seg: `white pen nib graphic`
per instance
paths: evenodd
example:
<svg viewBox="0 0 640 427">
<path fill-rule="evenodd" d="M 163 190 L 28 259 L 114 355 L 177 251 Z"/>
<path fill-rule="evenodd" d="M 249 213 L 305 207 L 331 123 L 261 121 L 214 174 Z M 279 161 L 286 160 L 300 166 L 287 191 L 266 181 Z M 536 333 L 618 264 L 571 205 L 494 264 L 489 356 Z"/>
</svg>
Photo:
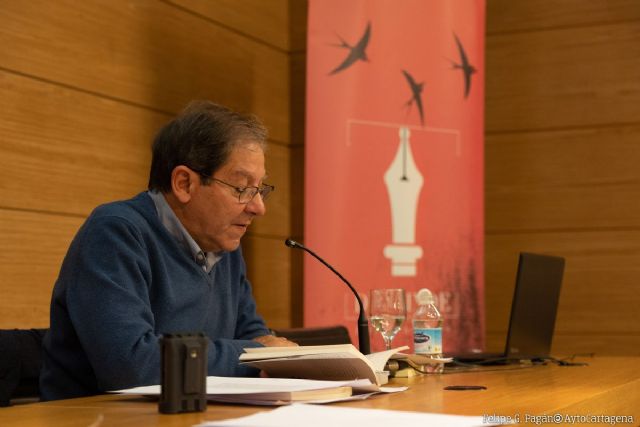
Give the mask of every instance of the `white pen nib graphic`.
<svg viewBox="0 0 640 427">
<path fill-rule="evenodd" d="M 388 191 L 391 210 L 392 226 L 392 244 L 386 245 L 383 252 L 385 257 L 390 259 L 392 264 L 391 271 L 391 276 L 416 276 L 416 260 L 422 257 L 423 251 L 421 246 L 415 245 L 416 218 L 419 196 L 423 183 L 423 178 L 414 161 L 409 140 L 410 132 L 408 128 L 402 126 L 399 131 L 400 141 L 396 155 L 383 177 Z"/>
</svg>

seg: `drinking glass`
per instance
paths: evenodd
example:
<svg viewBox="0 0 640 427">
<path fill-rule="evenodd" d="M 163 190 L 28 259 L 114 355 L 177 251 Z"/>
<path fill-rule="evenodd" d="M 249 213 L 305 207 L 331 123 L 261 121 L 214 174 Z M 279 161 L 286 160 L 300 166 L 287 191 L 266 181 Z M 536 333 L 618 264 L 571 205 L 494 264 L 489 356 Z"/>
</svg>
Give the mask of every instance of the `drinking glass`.
<svg viewBox="0 0 640 427">
<path fill-rule="evenodd" d="M 385 344 L 386 349 L 391 349 L 391 344 L 393 339 L 399 331 L 406 317 L 406 302 L 404 289 L 374 289 L 370 291 L 369 312 L 369 318 L 372 325 L 375 330 L 381 333 Z"/>
</svg>

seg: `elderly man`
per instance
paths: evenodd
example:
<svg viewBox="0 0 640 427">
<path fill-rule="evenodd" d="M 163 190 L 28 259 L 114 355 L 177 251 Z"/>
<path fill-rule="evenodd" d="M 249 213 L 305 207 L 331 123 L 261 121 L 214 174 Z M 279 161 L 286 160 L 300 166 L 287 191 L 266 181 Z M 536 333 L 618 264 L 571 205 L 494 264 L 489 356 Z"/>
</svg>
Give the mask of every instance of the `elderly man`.
<svg viewBox="0 0 640 427">
<path fill-rule="evenodd" d="M 191 331 L 204 333 L 209 339 L 208 374 L 224 376 L 246 376 L 258 374 L 256 370 L 238 365 L 238 357 L 245 347 L 295 345 L 287 340 L 272 336 L 257 312 L 240 247 L 240 240 L 255 217 L 265 215 L 264 201 L 274 188 L 263 182 L 266 176 L 264 160 L 266 130 L 256 118 L 240 114 L 210 102 L 193 102 L 184 112 L 161 129 L 154 142 L 148 191 L 128 200 L 103 205 L 94 210 L 76 235 L 65 258 L 52 295 L 50 329 L 43 341 L 44 359 L 40 383 L 43 400 L 49 400 L 90 395 L 112 390 L 160 382 L 160 350 L 158 339 L 161 334 Z"/>
</svg>

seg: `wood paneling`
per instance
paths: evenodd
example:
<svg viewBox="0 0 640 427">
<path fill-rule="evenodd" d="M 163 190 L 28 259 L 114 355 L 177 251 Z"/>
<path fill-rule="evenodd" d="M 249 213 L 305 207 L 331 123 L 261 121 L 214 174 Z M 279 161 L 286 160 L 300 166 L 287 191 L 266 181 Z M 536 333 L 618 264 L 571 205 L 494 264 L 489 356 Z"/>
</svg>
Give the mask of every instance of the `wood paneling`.
<svg viewBox="0 0 640 427">
<path fill-rule="evenodd" d="M 638 166 L 639 156 L 640 126 L 631 126 L 581 129 L 552 132 L 537 132 L 488 135 L 486 139 L 486 228 L 489 233 L 512 230 L 570 229 L 592 227 L 640 227 L 640 170 Z"/>
<path fill-rule="evenodd" d="M 640 10 L 637 0 L 562 0 L 558 1 L 540 0 L 529 0 L 517 2 L 510 0 L 487 0 L 487 32 L 492 35 L 497 33 L 510 32 L 521 32 L 567 26 L 579 26 L 605 24 L 640 19 Z"/>
<path fill-rule="evenodd" d="M 6 207 L 86 215 L 99 204 L 129 197 L 139 191 L 146 189 L 150 165 L 151 141 L 157 129 L 169 118 L 165 115 L 36 80 L 0 71 L 0 109 L 2 113 L 0 132 L 2 163 L 0 170 L 0 205 Z"/>
<path fill-rule="evenodd" d="M 289 7 L 290 45 L 290 50 L 293 52 L 299 52 L 306 51 L 307 39 L 308 0 L 289 0 Z M 297 98 L 292 97 L 292 101 Z"/>
<path fill-rule="evenodd" d="M 591 231 L 517 234 L 491 234 L 486 237 L 486 292 L 487 332 L 506 331 L 515 280 L 518 251 L 560 255 L 567 258 L 556 326 L 556 331 L 560 333 L 573 333 L 588 332 L 596 334 L 610 334 L 632 333 L 640 337 L 640 325 L 635 320 L 635 307 L 640 306 L 640 292 L 637 285 L 640 274 L 640 230 L 620 231 L 595 230 Z"/>
<path fill-rule="evenodd" d="M 0 328 L 49 327 L 49 304 L 54 283 L 57 277 L 62 260 L 75 233 L 82 223 L 84 218 L 0 209 L 0 235 L 3 243 L 0 247 Z"/>
<path fill-rule="evenodd" d="M 26 2 L 4 2 L 0 12 L 0 45 L 4 46 L 0 60 L 0 67 L 62 84 L 80 88 L 102 96 L 140 104 L 158 110 L 177 112 L 191 99 L 210 99 L 234 108 L 255 113 L 264 119 L 274 139 L 287 143 L 289 132 L 288 58 L 286 54 L 166 3 L 150 0 L 123 2 L 100 1 L 90 2 L 33 0 Z"/>
<path fill-rule="evenodd" d="M 306 98 L 305 94 L 306 88 L 306 53 L 297 53 L 290 56 L 290 86 L 292 99 L 291 100 L 291 136 L 290 140 L 292 145 L 303 145 L 305 140 L 305 128 Z"/>
<path fill-rule="evenodd" d="M 181 6 L 224 26 L 232 28 L 240 33 L 273 46 L 284 51 L 290 50 L 291 45 L 289 31 L 289 0 L 165 0 L 169 3 Z"/>
<path fill-rule="evenodd" d="M 640 100 L 640 81 L 637 77 L 640 73 L 640 23 L 636 21 L 600 26 L 562 29 L 521 33 L 490 35 L 486 40 L 486 128 L 489 133 L 506 131 L 577 127 L 592 127 L 617 123 L 637 123 Z M 515 5 L 507 9 L 510 13 L 522 16 L 524 12 Z M 576 15 L 583 12 L 576 9 Z"/>
<path fill-rule="evenodd" d="M 183 7 L 225 27 L 229 27 L 238 32 L 288 52 L 300 52 L 306 49 L 307 14 L 308 8 L 307 0 L 164 0 L 165 2 Z"/>
<path fill-rule="evenodd" d="M 268 178 L 266 182 L 275 186 L 276 190 L 270 195 L 266 203 L 267 212 L 264 217 L 257 218 L 250 229 L 250 233 L 254 233 L 262 235 L 279 236 L 288 236 L 291 232 L 291 183 L 289 179 L 289 168 L 291 161 L 291 152 L 290 147 L 277 144 L 270 144 L 267 150 L 266 157 L 266 169 L 268 174 Z"/>
<path fill-rule="evenodd" d="M 78 216 L 77 223 L 99 204 L 129 197 L 146 188 L 150 158 L 150 142 L 157 129 L 168 119 L 166 115 L 51 84 L 0 71 L 0 108 L 3 114 L 0 130 L 2 145 L 3 166 L 0 170 L 0 198 L 3 207 L 73 214 Z M 278 189 L 269 203 L 269 215 L 257 222 L 255 231 L 271 236 L 278 235 L 282 240 L 290 234 L 292 221 L 289 207 L 292 190 L 289 178 L 289 147 L 272 143 L 268 155 L 268 167 Z M 12 249 L 4 260 L 11 265 L 20 265 L 20 260 L 31 259 L 34 250 L 26 244 Z M 50 288 L 36 301 L 32 301 L 34 310 L 41 318 L 35 324 L 47 323 Z M 58 272 L 61 258 L 39 258 L 39 268 L 45 272 Z M 36 229 L 19 229 L 28 238 L 44 239 L 45 243 L 52 244 L 47 236 L 40 236 Z M 19 290 L 15 297 L 29 300 L 31 286 Z M 12 280 L 0 286 L 0 290 L 10 292 Z M 50 218 L 45 214 L 39 228 L 46 228 Z M 51 287 L 56 276 L 48 274 L 46 284 Z M 271 262 L 267 253 L 267 258 L 260 258 L 257 262 Z M 33 276 L 33 281 L 44 282 L 40 276 Z M 35 320 L 33 316 L 28 316 L 29 321 Z M 61 250 L 66 251 L 66 244 Z"/>
<path fill-rule="evenodd" d="M 247 264 L 247 273 L 252 283 L 259 313 L 263 315 L 270 327 L 275 328 L 284 328 L 299 324 L 300 319 L 301 295 L 296 289 L 301 289 L 299 285 L 302 279 L 301 270 L 301 254 L 285 246 L 282 239 L 277 239 L 254 236 L 247 236 L 242 240 L 243 251 L 248 259 Z"/>
<path fill-rule="evenodd" d="M 302 239 L 304 227 L 304 164 L 305 160 L 304 146 L 293 146 L 292 149 L 289 178 L 291 183 L 291 196 L 290 200 L 291 218 L 291 234 L 298 239 Z"/>
<path fill-rule="evenodd" d="M 166 115 L 77 91 L 0 71 L 0 111 L 4 112 L 0 129 L 4 166 L 0 170 L 0 205 L 7 207 L 86 215 L 100 203 L 126 198 L 146 189 L 150 164 L 151 142 L 158 128 L 169 119 Z M 288 235 L 291 231 L 290 201 L 292 190 L 289 178 L 290 150 L 286 145 L 270 144 L 267 156 L 267 166 L 277 190 L 269 201 L 269 215 L 256 224 L 264 234 Z M 44 190 L 34 194 L 46 182 Z"/>
<path fill-rule="evenodd" d="M 559 355 L 590 352 L 605 354 L 639 354 L 640 330 L 635 314 L 640 298 L 640 173 L 637 166 L 640 161 L 640 78 L 640 9 L 634 0 L 564 0 L 553 4 L 540 0 L 521 2 L 489 0 L 487 13 L 486 74 L 486 285 L 487 341 L 492 348 L 504 346 L 519 251 L 565 255 L 567 262 L 556 327 L 553 351 Z"/>
<path fill-rule="evenodd" d="M 0 312 L 4 327 L 47 327 L 51 290 L 69 241 L 88 213 L 100 203 L 129 197 L 146 188 L 152 139 L 158 128 L 192 99 L 205 98 L 260 116 L 270 130 L 271 146 L 266 165 L 278 189 L 269 205 L 270 214 L 251 231 L 257 234 L 247 240 L 266 240 L 275 247 L 258 243 L 258 251 L 248 251 L 247 260 L 258 274 L 269 274 L 258 279 L 256 289 L 265 307 L 277 307 L 267 314 L 281 327 L 289 327 L 301 317 L 292 308 L 301 291 L 292 287 L 290 261 L 281 262 L 275 244 L 287 253 L 282 241 L 292 232 L 291 196 L 299 199 L 301 189 L 289 180 L 293 152 L 290 148 L 289 54 L 278 44 L 289 37 L 289 2 L 219 1 L 222 15 L 215 19 L 201 15 L 194 2 L 142 0 L 117 2 L 99 1 L 87 2 L 34 0 L 29 2 L 6 2 L 0 10 L 0 113 L 0 240 L 9 242 L 0 248 Z M 270 291 L 273 283 L 279 286 L 275 294 Z"/>
</svg>

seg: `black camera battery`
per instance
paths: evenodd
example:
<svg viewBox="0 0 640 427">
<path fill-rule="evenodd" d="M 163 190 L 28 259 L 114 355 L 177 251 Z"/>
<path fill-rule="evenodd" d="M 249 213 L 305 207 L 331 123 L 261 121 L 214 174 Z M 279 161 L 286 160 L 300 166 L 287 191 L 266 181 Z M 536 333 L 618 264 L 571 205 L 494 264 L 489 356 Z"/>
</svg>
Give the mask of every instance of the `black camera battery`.
<svg viewBox="0 0 640 427">
<path fill-rule="evenodd" d="M 202 412 L 206 410 L 207 399 L 206 392 L 207 360 L 207 353 L 208 341 L 204 334 L 178 333 L 162 335 L 160 339 L 161 355 L 161 394 L 159 402 L 159 413 L 172 414 L 187 412 Z"/>
</svg>

